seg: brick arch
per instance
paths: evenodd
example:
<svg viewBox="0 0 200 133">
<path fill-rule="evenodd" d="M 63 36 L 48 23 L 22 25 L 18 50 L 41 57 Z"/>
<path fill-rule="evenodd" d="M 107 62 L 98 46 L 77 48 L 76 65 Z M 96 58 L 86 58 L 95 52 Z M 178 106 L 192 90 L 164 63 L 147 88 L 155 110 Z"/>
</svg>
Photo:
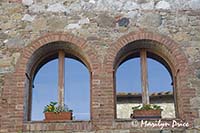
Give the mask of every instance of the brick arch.
<svg viewBox="0 0 200 133">
<path fill-rule="evenodd" d="M 26 68 L 29 61 L 34 52 L 36 51 L 43 46 L 44 46 L 53 42 L 58 42 L 62 41 L 63 42 L 67 42 L 81 49 L 81 50 L 84 54 L 84 58 L 87 62 L 89 67 L 89 71 L 92 72 L 96 70 L 94 69 L 98 69 L 97 61 L 97 57 L 95 53 L 93 51 L 95 50 L 90 48 L 88 43 L 87 42 L 87 41 L 82 38 L 77 37 L 68 33 L 48 33 L 31 42 L 31 43 L 24 48 L 22 49 L 20 58 L 19 59 L 15 67 L 15 72 L 6 76 L 5 81 L 6 86 L 8 86 L 7 89 L 10 89 L 10 94 L 12 91 L 12 97 L 6 97 L 4 98 L 8 100 L 7 101 L 11 102 L 13 106 L 7 109 L 10 110 L 16 110 L 18 116 L 14 116 L 17 114 L 6 114 L 13 116 L 13 118 L 19 119 L 18 120 L 19 126 L 23 126 L 23 121 L 28 119 L 22 117 L 25 116 L 24 106 L 26 106 L 24 102 L 26 98 L 26 89 L 24 88 L 27 88 L 26 81 L 28 80 L 25 74 L 27 69 Z M 12 122 L 8 119 L 4 121 L 6 122 L 7 121 Z M 93 61 L 95 62 L 93 64 L 92 60 Z M 18 93 L 13 93 L 16 92 Z M 11 111 L 6 111 L 9 112 Z"/>
<path fill-rule="evenodd" d="M 112 44 L 111 45 L 108 51 L 109 51 L 106 61 L 107 61 L 110 63 L 114 64 L 114 61 L 117 54 L 120 50 L 122 48 L 128 44 L 129 44 L 136 41 L 141 40 L 148 40 L 157 42 L 161 45 L 168 49 L 171 53 L 171 55 L 175 57 L 175 58 L 171 60 L 177 59 L 175 60 L 178 62 L 174 62 L 174 67 L 175 65 L 177 69 L 182 66 L 182 68 L 184 64 L 185 69 L 188 61 L 184 54 L 181 50 L 178 44 L 172 40 L 170 38 L 166 37 L 156 34 L 148 32 L 132 32 L 128 34 L 121 37 L 115 42 Z"/>
<path fill-rule="evenodd" d="M 81 49 L 81 50 L 84 54 L 84 59 L 88 68 L 91 72 L 98 66 L 97 63 L 92 62 L 92 60 L 96 60 L 98 59 L 95 53 L 94 54 L 94 49 L 90 49 L 89 45 L 85 39 L 77 37 L 71 34 L 67 33 L 59 32 L 61 33 L 49 33 L 44 35 L 33 41 L 27 46 L 22 50 L 20 58 L 18 62 L 17 62 L 15 74 L 23 77 L 26 70 L 27 64 L 28 63 L 30 58 L 36 50 L 47 44 L 53 43 L 56 42 L 66 42 L 76 46 Z M 74 54 L 77 55 L 77 54 L 78 53 Z"/>
<path fill-rule="evenodd" d="M 191 71 L 188 65 L 188 61 L 184 53 L 178 44 L 169 38 L 164 36 L 160 35 L 154 33 L 141 31 L 142 32 L 132 32 L 119 38 L 115 43 L 111 44 L 111 45 L 108 51 L 109 51 L 104 64 L 106 64 L 105 68 L 108 68 L 108 72 L 114 71 L 115 73 L 115 60 L 120 50 L 129 44 L 130 44 L 139 40 L 146 40 L 150 42 L 156 42 L 159 48 L 160 46 L 162 50 L 163 49 L 167 49 L 165 50 L 168 51 L 168 57 L 172 64 L 171 66 L 175 69 L 174 70 L 173 72 L 176 77 L 177 81 L 176 80 L 177 88 L 176 86 L 177 100 L 176 105 L 178 108 L 178 118 L 180 118 L 188 121 L 191 122 L 197 117 L 197 111 L 192 110 L 191 107 L 190 102 L 190 98 L 195 97 L 195 89 L 191 88 L 187 85 L 188 79 L 186 78 L 188 74 L 190 74 Z M 114 84 L 113 89 L 114 93 L 115 91 Z M 112 76 L 115 77 L 115 75 Z"/>
<path fill-rule="evenodd" d="M 73 56 L 84 64 L 88 69 L 90 73 L 90 77 L 91 75 L 94 70 L 93 68 L 97 69 L 97 65 L 96 64 L 91 61 L 93 61 L 97 60 L 97 58 L 93 51 L 95 50 L 91 50 L 87 41 L 81 38 L 76 37 L 70 34 L 62 33 L 50 33 L 41 37 L 25 48 L 24 48 L 20 65 L 20 69 L 23 68 L 23 70 L 28 69 L 33 65 L 36 63 L 30 63 L 30 59 L 32 61 L 32 60 L 36 59 L 40 60 L 39 59 L 38 57 L 42 50 L 39 49 L 45 48 L 43 49 L 44 51 L 46 47 L 47 49 L 47 45 L 52 47 L 54 47 L 50 45 L 54 45 L 56 48 L 55 47 L 54 49 L 65 48 L 65 44 L 62 43 L 66 42 L 66 46 L 70 46 L 64 51 L 68 52 L 66 53 L 71 55 L 68 56 L 72 57 Z M 29 115 L 30 110 L 25 110 L 24 112 L 28 114 L 23 115 L 25 116 L 25 120 L 30 120 L 30 113 Z M 25 88 L 29 88 L 30 84 L 29 85 L 26 78 L 25 81 Z M 31 108 L 26 106 L 30 106 L 28 102 L 24 102 L 26 103 L 25 107 L 27 108 L 25 109 L 29 109 Z M 35 76 L 31 74 L 33 74 L 35 69 L 39 69 L 37 68 L 32 68 L 34 69 L 30 74 L 29 76 Z M 26 94 L 29 93 L 27 89 L 25 89 L 25 96 L 29 96 Z M 25 101 L 29 101 L 28 98 L 29 97 L 25 97 Z M 60 43 L 61 45 L 61 47 L 57 47 Z M 52 49 L 51 47 L 50 49 L 47 50 L 51 51 Z M 40 51 L 38 55 L 38 52 L 37 54 L 35 53 L 39 51 Z M 90 86 L 90 90 L 92 87 L 93 86 Z M 48 54 L 46 49 L 46 54 Z M 47 55 L 42 54 L 45 56 Z M 36 55 L 36 58 L 33 58 L 35 57 Z M 28 65 L 31 64 L 33 64 L 32 65 Z M 27 70 L 30 71 L 32 70 Z"/>
<path fill-rule="evenodd" d="M 91 70 L 93 69 L 93 65 L 91 61 L 92 60 L 97 58 L 93 52 L 88 46 L 87 41 L 82 38 L 80 38 L 68 33 L 64 33 L 60 32 L 62 33 L 49 33 L 44 35 L 37 39 L 32 42 L 31 43 L 31 44 L 24 48 L 19 62 L 18 64 L 22 65 L 21 66 L 17 66 L 17 68 L 21 68 L 25 66 L 26 66 L 27 63 L 32 54 L 38 49 L 43 46 L 47 44 L 53 43 L 56 42 L 64 42 L 69 43 L 76 46 L 81 49 L 81 51 L 85 53 L 85 59 L 87 63 L 88 61 L 88 66 Z"/>
</svg>

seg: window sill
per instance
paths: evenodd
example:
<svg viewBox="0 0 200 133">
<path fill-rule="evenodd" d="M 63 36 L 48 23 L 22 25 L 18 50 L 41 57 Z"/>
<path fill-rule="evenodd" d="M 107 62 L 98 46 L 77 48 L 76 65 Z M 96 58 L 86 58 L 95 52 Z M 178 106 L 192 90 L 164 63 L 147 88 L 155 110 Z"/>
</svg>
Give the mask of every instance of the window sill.
<svg viewBox="0 0 200 133">
<path fill-rule="evenodd" d="M 28 121 L 24 122 L 23 131 L 27 132 L 36 131 L 63 131 L 67 130 L 78 131 L 90 131 L 92 128 L 91 121 L 77 120 L 76 121 L 74 120 L 70 121 L 72 120 L 68 120 L 64 121 L 47 121 L 49 122 L 43 121 Z"/>
<path fill-rule="evenodd" d="M 86 122 L 90 122 L 90 120 L 54 120 L 48 121 L 40 120 L 37 120 L 33 121 L 27 121 L 23 122 L 26 124 L 27 123 L 73 123 Z"/>
</svg>

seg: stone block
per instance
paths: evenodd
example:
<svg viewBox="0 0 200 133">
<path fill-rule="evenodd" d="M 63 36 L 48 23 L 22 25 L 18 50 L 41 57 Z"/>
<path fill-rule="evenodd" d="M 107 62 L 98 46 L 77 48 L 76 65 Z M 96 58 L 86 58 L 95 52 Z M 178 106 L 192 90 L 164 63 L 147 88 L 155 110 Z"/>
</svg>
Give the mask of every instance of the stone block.
<svg viewBox="0 0 200 133">
<path fill-rule="evenodd" d="M 31 6 L 29 5 L 33 4 L 33 0 L 22 0 L 22 3 L 27 6 Z"/>
<path fill-rule="evenodd" d="M 160 26 L 162 21 L 161 20 L 161 16 L 159 14 L 151 13 L 145 13 L 147 14 L 143 14 L 138 20 L 138 24 L 141 26 L 148 27 L 159 27 Z"/>
<path fill-rule="evenodd" d="M 191 0 L 190 2 L 189 0 L 189 5 L 192 10 L 196 10 L 200 9 L 200 1 L 198 0 Z"/>
<path fill-rule="evenodd" d="M 164 1 L 160 1 L 157 3 L 155 8 L 157 9 L 161 9 L 168 10 L 170 9 L 170 4 L 167 2 L 163 0 Z"/>
<path fill-rule="evenodd" d="M 152 2 L 147 2 L 149 3 L 145 3 L 141 4 L 141 8 L 145 10 L 153 10 L 154 8 L 154 4 L 156 3 Z"/>
<path fill-rule="evenodd" d="M 69 30 L 72 29 L 80 29 L 82 27 L 77 23 L 71 23 L 73 24 L 69 24 L 64 28 Z"/>
<path fill-rule="evenodd" d="M 33 21 L 35 17 L 28 14 L 25 14 L 22 19 L 22 21 L 27 21 L 32 22 Z"/>
<path fill-rule="evenodd" d="M 190 102 L 193 108 L 200 108 L 200 97 L 195 97 L 191 99 Z"/>
<path fill-rule="evenodd" d="M 11 65 L 11 59 L 9 58 L 5 58 L 7 59 L 0 59 L 0 67 L 7 67 Z"/>
<path fill-rule="evenodd" d="M 127 11 L 135 10 L 140 8 L 138 4 L 131 1 L 128 1 L 124 4 L 123 9 L 124 10 L 129 10 Z"/>
<path fill-rule="evenodd" d="M 188 26 L 189 22 L 188 16 L 186 15 L 181 15 L 183 16 L 178 17 L 176 21 L 176 24 L 179 26 Z"/>
<path fill-rule="evenodd" d="M 199 118 L 194 121 L 194 125 L 196 128 L 200 128 L 200 118 Z"/>
<path fill-rule="evenodd" d="M 104 28 L 110 28 L 115 27 L 116 23 L 114 18 L 110 16 L 109 16 L 106 14 L 100 14 L 97 19 L 98 26 Z"/>
<path fill-rule="evenodd" d="M 9 37 L 8 34 L 4 33 L 0 33 L 0 39 L 4 40 L 8 38 Z"/>
<path fill-rule="evenodd" d="M 46 19 L 41 17 L 41 18 L 34 19 L 34 21 L 32 23 L 32 30 L 35 31 L 39 31 L 45 29 L 47 26 L 47 20 Z"/>
<path fill-rule="evenodd" d="M 7 73 L 15 71 L 14 70 L 14 68 L 12 67 L 1 67 L 0 70 L 0 74 L 4 74 Z"/>
<path fill-rule="evenodd" d="M 5 45 L 9 48 L 19 48 L 23 47 L 25 43 L 24 42 L 21 38 L 17 37 L 13 38 L 12 38 L 6 41 Z"/>
<path fill-rule="evenodd" d="M 177 32 L 174 36 L 174 40 L 179 41 L 189 41 L 190 40 L 190 36 L 186 33 L 182 32 Z"/>
<path fill-rule="evenodd" d="M 45 6 L 44 4 L 33 4 L 35 5 L 31 5 L 29 8 L 29 11 L 35 13 L 41 13 L 46 11 Z"/>
<path fill-rule="evenodd" d="M 60 3 L 56 3 L 56 4 L 49 5 L 49 8 L 48 6 L 47 11 L 52 12 L 69 12 L 67 8 L 66 9 L 64 5 Z"/>
</svg>

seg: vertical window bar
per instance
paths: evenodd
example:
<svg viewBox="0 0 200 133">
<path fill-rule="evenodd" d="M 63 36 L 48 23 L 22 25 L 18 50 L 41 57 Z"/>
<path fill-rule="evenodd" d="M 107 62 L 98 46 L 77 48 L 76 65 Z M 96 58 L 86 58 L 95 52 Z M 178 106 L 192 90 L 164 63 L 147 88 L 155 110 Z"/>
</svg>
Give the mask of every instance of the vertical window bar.
<svg viewBox="0 0 200 133">
<path fill-rule="evenodd" d="M 64 51 L 60 50 L 62 51 L 59 51 L 58 56 L 59 60 L 58 67 L 58 75 L 59 73 L 58 78 L 58 104 L 60 105 L 64 105 L 64 71 L 65 59 L 65 55 Z"/>
<path fill-rule="evenodd" d="M 27 120 L 30 121 L 31 119 L 31 115 L 32 111 L 31 113 L 32 109 L 32 98 L 33 92 L 32 94 L 33 90 L 33 87 L 34 89 L 33 84 L 33 80 L 30 79 L 30 77 L 28 78 L 29 82 L 28 80 L 29 84 L 29 89 L 30 87 L 28 94 L 28 99 L 27 97 L 28 101 L 28 106 L 27 104 L 28 108 L 28 116 Z"/>
<path fill-rule="evenodd" d="M 141 81 L 142 85 L 141 83 L 142 89 L 142 103 L 145 104 L 149 104 L 149 99 L 148 86 L 148 82 L 147 67 L 147 53 L 145 49 L 141 49 L 140 52 L 140 56 L 141 72 Z"/>
</svg>

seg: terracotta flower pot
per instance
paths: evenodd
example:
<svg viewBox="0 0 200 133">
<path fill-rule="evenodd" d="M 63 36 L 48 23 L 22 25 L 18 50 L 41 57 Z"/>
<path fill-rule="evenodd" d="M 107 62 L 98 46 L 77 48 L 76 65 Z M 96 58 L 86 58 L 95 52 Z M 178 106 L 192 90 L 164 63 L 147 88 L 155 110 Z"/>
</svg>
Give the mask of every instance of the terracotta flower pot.
<svg viewBox="0 0 200 133">
<path fill-rule="evenodd" d="M 137 119 L 157 119 L 161 118 L 161 111 L 163 110 L 134 110 L 132 116 L 130 117 Z"/>
<path fill-rule="evenodd" d="M 72 112 L 62 112 L 58 113 L 50 112 L 45 112 L 45 121 L 60 120 L 72 120 Z"/>
</svg>

